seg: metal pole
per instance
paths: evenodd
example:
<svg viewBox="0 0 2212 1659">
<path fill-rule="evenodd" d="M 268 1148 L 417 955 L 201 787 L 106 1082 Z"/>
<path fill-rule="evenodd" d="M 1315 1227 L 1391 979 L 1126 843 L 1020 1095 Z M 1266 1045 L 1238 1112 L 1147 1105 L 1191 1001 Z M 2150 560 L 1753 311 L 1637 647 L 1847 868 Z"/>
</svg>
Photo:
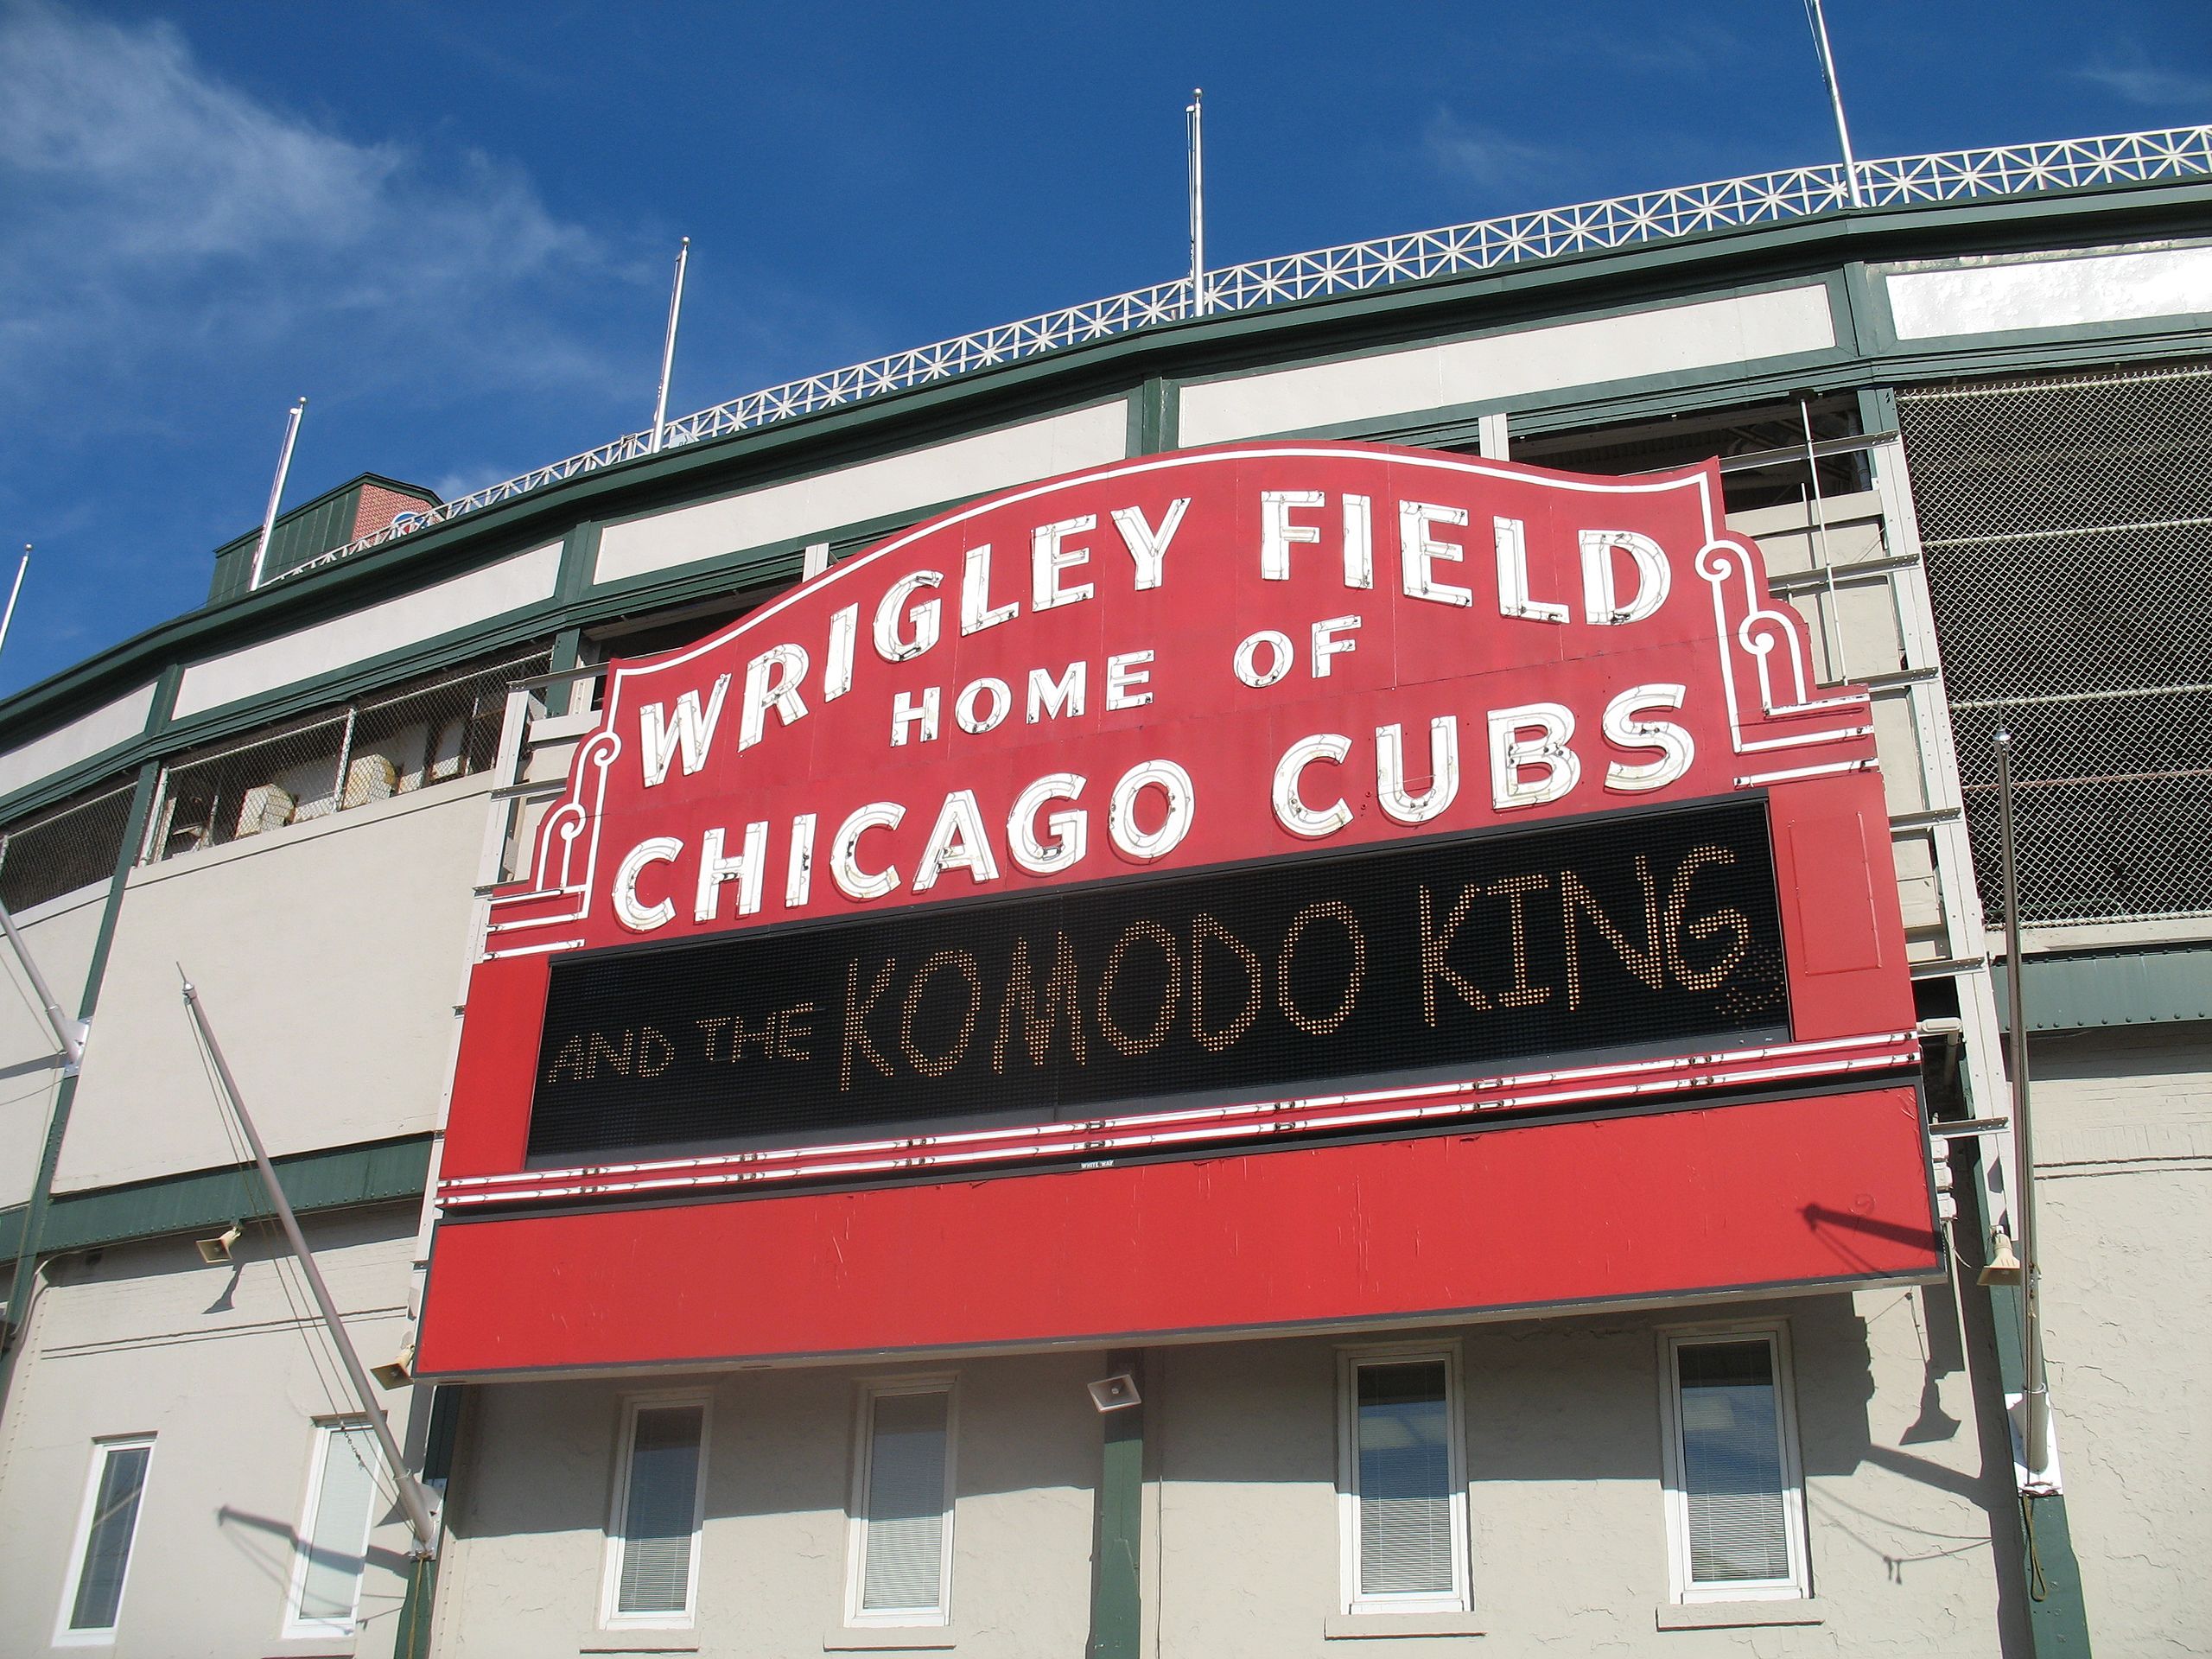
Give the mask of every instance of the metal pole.
<svg viewBox="0 0 2212 1659">
<path fill-rule="evenodd" d="M 32 543 L 26 543 L 4 613 L 0 615 L 0 647 L 4 647 L 4 642 L 10 626 L 27 570 L 29 560 L 32 550 Z"/>
<path fill-rule="evenodd" d="M 268 501 L 250 575 L 249 591 L 257 588 L 262 582 L 266 556 L 301 423 L 308 399 L 302 395 L 289 412 L 279 461 Z"/>
<path fill-rule="evenodd" d="M 4 905 L 0 905 L 0 928 L 31 982 L 66 1058 L 65 1075 L 74 1074 L 81 1065 L 87 1026 L 83 1022 L 69 1019 L 64 1013 L 22 938 L 13 918 Z"/>
<path fill-rule="evenodd" d="M 1191 104 L 1186 106 L 1186 149 L 1191 269 L 1192 309 L 1194 315 L 1205 315 L 1211 308 L 1205 281 L 1202 89 L 1194 89 Z"/>
<path fill-rule="evenodd" d="M 1850 205 L 1856 207 L 1866 206 L 1860 184 L 1822 10 L 1822 0 L 1806 0 L 1821 59 L 1823 75 L 1830 95 L 1840 143 L 1843 156 Z"/>
<path fill-rule="evenodd" d="M 672 294 L 667 324 L 660 379 L 647 453 L 658 453 L 662 447 L 666 410 L 688 257 L 689 237 L 683 238 L 676 264 Z"/>
<path fill-rule="evenodd" d="M 2014 1204 L 2018 1249 L 2022 1265 L 2024 1319 L 2023 1461 L 2032 1480 L 2048 1466 L 2050 1417 L 2039 1314 L 2039 1277 L 2035 1231 L 2034 1164 L 2030 1113 L 2030 1075 L 2024 994 L 2024 966 L 2020 945 L 2011 763 L 2012 740 L 2008 729 L 2000 728 L 1995 735 L 1999 815 L 2000 855 L 2006 951 L 2011 1100 L 2018 1189 Z"/>
<path fill-rule="evenodd" d="M 229 1105 L 245 1135 L 268 1194 L 293 1252 L 303 1271 L 363 1412 L 377 1438 L 393 1477 L 400 1504 L 417 1539 L 420 1555 L 435 1554 L 436 1529 L 426 1489 L 410 1474 L 365 1370 L 283 1192 L 191 981 L 179 964 L 183 998 L 216 1070 Z"/>
</svg>

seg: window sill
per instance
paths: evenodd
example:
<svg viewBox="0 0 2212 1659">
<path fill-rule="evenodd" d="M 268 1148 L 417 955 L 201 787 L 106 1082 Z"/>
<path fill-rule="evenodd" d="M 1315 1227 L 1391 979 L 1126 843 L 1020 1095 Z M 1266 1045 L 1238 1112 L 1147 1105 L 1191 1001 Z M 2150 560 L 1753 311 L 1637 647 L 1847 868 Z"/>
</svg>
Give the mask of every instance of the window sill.
<svg viewBox="0 0 2212 1659">
<path fill-rule="evenodd" d="M 825 1631 L 822 1643 L 824 1652 L 844 1652 L 950 1650 L 957 1648 L 960 1632 L 951 1625 L 929 1626 L 841 1626 Z"/>
<path fill-rule="evenodd" d="M 1804 1599 L 1662 1604 L 1655 1611 L 1656 1630 L 1664 1630 L 1819 1625 L 1825 1623 L 1824 1610 L 1817 1601 Z"/>
<path fill-rule="evenodd" d="M 1460 1611 L 1338 1614 L 1325 1617 L 1322 1633 L 1325 1640 L 1372 1639 L 1452 1637 L 1480 1637 L 1488 1634 L 1488 1622 L 1476 1614 Z"/>
<path fill-rule="evenodd" d="M 636 1627 L 600 1630 L 581 1641 L 578 1650 L 581 1655 L 658 1653 L 697 1653 L 702 1646 L 697 1631 L 691 1628 L 662 1628 Z"/>
</svg>

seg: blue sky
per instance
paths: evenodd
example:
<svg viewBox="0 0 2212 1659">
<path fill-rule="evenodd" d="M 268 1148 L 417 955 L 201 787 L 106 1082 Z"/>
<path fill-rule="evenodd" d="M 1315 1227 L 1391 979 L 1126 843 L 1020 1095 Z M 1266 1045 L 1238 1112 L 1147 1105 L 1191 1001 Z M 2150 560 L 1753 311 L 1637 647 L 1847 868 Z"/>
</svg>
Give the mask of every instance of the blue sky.
<svg viewBox="0 0 2212 1659">
<path fill-rule="evenodd" d="M 16 690 L 204 600 L 213 548 L 257 524 L 291 398 L 310 397 L 286 505 L 369 470 L 461 493 L 648 423 L 676 239 L 695 239 L 671 414 L 859 359 L 1179 275 L 1185 265 L 1181 109 L 1192 85 L 1207 88 L 1209 254 L 1216 264 L 1597 196 L 1834 159 L 1834 135 L 1799 0 L 1563 0 L 1517 10 L 1443 3 L 754 4 L 87 3 L 0 0 L 0 551 L 37 543 L 22 608 L 0 661 L 0 693 Z M 2201 0 L 1828 0 L 1859 153 L 1871 156 L 2212 122 L 2212 10 Z"/>
</svg>

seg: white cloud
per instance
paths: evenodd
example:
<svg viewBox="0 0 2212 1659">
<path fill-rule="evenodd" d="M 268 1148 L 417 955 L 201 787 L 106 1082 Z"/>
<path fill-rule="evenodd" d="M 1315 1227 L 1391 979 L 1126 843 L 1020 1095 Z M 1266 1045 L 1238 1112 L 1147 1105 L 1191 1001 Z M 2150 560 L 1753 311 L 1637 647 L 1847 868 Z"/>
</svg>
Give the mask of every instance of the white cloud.
<svg viewBox="0 0 2212 1659">
<path fill-rule="evenodd" d="M 2151 108 L 2171 107 L 2196 111 L 2212 101 L 2212 78 L 2152 66 L 2138 50 L 2128 54 L 2128 62 L 2098 64 L 2076 71 L 2078 77 L 2102 86 L 2130 103 Z"/>
<path fill-rule="evenodd" d="M 1432 116 L 1423 130 L 1423 149 L 1432 164 L 1445 175 L 1470 182 L 1487 194 L 1527 198 L 1533 192 L 1548 203 L 1561 178 L 1575 170 L 1576 156 L 1568 150 L 1517 140 L 1494 128 L 1465 122 L 1449 110 L 1439 109 Z"/>
<path fill-rule="evenodd" d="M 608 386 L 616 370 L 575 319 L 609 281 L 643 281 L 643 271 L 617 270 L 594 234 L 551 213 L 523 170 L 477 151 L 435 157 L 399 143 L 359 142 L 258 101 L 206 72 L 175 27 L 84 18 L 31 0 L 0 15 L 0 195 L 11 204 L 0 226 L 0 382 L 26 401 L 62 373 L 80 383 L 89 372 L 143 385 L 150 369 L 338 350 L 355 385 L 429 373 L 463 378 L 472 389 Z"/>
</svg>

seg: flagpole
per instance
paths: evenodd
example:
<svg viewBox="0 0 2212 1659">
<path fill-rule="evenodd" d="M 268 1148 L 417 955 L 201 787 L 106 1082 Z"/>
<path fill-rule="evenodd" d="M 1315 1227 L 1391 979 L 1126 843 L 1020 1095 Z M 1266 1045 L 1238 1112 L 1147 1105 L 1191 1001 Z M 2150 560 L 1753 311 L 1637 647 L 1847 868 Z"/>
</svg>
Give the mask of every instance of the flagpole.
<svg viewBox="0 0 2212 1659">
<path fill-rule="evenodd" d="M 683 296 L 690 240 L 687 235 L 682 240 L 676 263 L 672 293 L 666 330 L 658 391 L 655 407 L 652 428 L 647 448 L 648 453 L 658 453 L 662 447 L 667 403 Z"/>
<path fill-rule="evenodd" d="M 1188 194 L 1192 315 L 1205 315 L 1211 308 L 1205 278 L 1202 89 L 1194 89 L 1192 101 L 1186 107 L 1186 160 Z"/>
<path fill-rule="evenodd" d="M 26 574 L 29 557 L 33 550 L 32 543 L 25 543 L 23 551 L 3 614 L 0 614 L 0 648 L 3 648 Z"/>
<path fill-rule="evenodd" d="M 296 441 L 308 399 L 302 395 L 289 412 L 279 461 L 265 511 L 250 575 L 249 592 L 261 586 L 267 553 L 295 447 Z"/>
<path fill-rule="evenodd" d="M 1843 157 L 1849 201 L 1853 208 L 1866 206 L 1861 188 L 1824 16 L 1821 0 L 1807 0 L 1808 10 L 1821 58 L 1823 76 L 1831 97 L 1834 116 Z"/>
</svg>

